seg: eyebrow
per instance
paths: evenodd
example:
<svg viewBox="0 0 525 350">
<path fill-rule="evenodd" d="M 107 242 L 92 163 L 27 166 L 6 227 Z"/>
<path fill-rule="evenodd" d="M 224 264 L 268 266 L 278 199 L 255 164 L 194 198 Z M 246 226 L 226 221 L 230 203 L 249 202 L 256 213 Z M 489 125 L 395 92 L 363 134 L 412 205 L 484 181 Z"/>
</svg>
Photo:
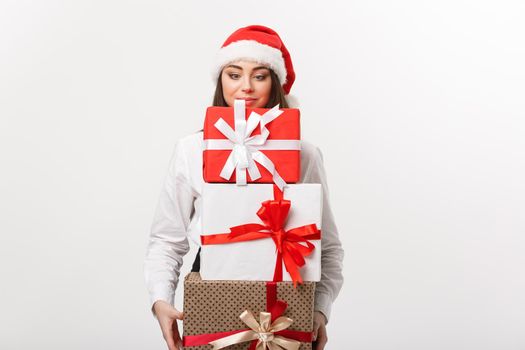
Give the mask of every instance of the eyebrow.
<svg viewBox="0 0 525 350">
<path fill-rule="evenodd" d="M 229 65 L 225 68 L 235 68 L 241 70 L 243 70 L 243 68 L 239 66 L 235 65 Z M 265 69 L 269 70 L 269 68 L 265 66 L 258 66 L 253 69 L 254 71 L 256 70 Z"/>
</svg>

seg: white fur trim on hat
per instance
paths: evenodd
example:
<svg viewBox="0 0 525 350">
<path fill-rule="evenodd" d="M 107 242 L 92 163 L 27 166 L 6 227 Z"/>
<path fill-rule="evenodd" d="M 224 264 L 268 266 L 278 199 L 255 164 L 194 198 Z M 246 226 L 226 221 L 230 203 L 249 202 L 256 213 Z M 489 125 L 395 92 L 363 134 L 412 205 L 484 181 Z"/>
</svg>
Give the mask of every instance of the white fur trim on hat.
<svg viewBox="0 0 525 350">
<path fill-rule="evenodd" d="M 285 95 L 286 100 L 289 106 L 289 108 L 299 108 L 300 106 L 299 100 L 295 95 L 289 94 L 287 95 Z"/>
<path fill-rule="evenodd" d="M 262 44 L 253 40 L 240 40 L 221 48 L 218 52 L 215 59 L 212 76 L 216 82 L 223 67 L 229 63 L 239 60 L 244 59 L 268 65 L 277 75 L 282 86 L 286 83 L 286 78 L 287 74 L 283 57 L 281 51 L 268 45 Z"/>
</svg>

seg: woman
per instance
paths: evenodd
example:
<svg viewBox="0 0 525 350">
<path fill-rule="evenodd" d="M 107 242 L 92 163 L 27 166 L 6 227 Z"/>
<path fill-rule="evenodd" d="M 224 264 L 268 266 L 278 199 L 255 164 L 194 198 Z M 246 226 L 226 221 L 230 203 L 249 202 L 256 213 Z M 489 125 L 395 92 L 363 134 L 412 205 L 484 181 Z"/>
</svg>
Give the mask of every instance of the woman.
<svg viewBox="0 0 525 350">
<path fill-rule="evenodd" d="M 181 339 L 176 320 L 182 320 L 183 314 L 172 305 L 183 257 L 189 251 L 188 236 L 200 245 L 199 234 L 202 178 L 202 131 L 178 140 L 170 162 L 169 169 L 159 200 L 150 235 L 150 239 L 144 264 L 145 277 L 153 312 L 158 320 L 169 350 L 181 350 Z M 224 43 L 217 56 L 214 78 L 217 82 L 213 106 L 233 106 L 234 99 L 245 99 L 247 107 L 254 108 L 260 107 L 269 108 L 279 104 L 281 108 L 288 108 L 288 95 L 295 79 L 295 75 L 290 55 L 277 33 L 269 28 L 261 26 L 249 26 L 235 31 Z M 342 269 L 343 252 L 329 204 L 327 187 L 321 153 L 318 148 L 301 140 L 301 183 L 321 183 L 323 188 L 322 247 L 322 276 L 316 287 L 314 322 L 314 349 L 323 350 L 327 341 L 326 327 L 330 314 L 331 305 L 338 294 L 343 282 Z M 193 270 L 198 270 L 198 255 Z"/>
</svg>

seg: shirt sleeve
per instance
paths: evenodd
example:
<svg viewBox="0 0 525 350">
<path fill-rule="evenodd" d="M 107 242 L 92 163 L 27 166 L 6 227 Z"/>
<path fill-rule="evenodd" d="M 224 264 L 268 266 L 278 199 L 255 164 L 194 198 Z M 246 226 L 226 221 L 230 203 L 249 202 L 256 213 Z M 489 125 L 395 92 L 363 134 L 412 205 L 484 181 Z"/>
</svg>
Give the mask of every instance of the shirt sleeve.
<svg viewBox="0 0 525 350">
<path fill-rule="evenodd" d="M 344 253 L 332 212 L 329 199 L 329 194 L 326 175 L 323 163 L 323 157 L 319 148 L 312 146 L 312 155 L 305 170 L 304 182 L 311 183 L 318 183 L 322 184 L 323 206 L 322 223 L 321 232 L 322 236 L 321 241 L 321 280 L 316 285 L 314 309 L 323 313 L 328 321 L 330 317 L 331 309 L 332 304 L 338 295 L 343 283 L 343 276 L 342 272 Z"/>
<path fill-rule="evenodd" d="M 146 285 L 149 293 L 151 311 L 155 301 L 162 300 L 173 305 L 175 292 L 177 286 L 184 255 L 189 251 L 189 245 L 187 237 L 187 230 L 193 214 L 193 207 L 194 197 L 189 184 L 189 170 L 182 143 L 179 141 L 175 146 L 169 164 L 168 172 L 164 179 L 150 231 L 149 240 L 144 261 L 144 273 Z"/>
</svg>

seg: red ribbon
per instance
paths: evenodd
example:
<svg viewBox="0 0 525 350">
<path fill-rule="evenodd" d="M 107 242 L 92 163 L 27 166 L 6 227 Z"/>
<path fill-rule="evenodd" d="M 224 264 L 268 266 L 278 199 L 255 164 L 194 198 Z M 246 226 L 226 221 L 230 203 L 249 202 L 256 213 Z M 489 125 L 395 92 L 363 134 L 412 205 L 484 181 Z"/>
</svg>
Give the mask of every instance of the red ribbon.
<svg viewBox="0 0 525 350">
<path fill-rule="evenodd" d="M 274 200 L 268 200 L 263 202 L 257 214 L 264 224 L 253 223 L 236 226 L 230 228 L 230 233 L 226 233 L 200 236 L 202 245 L 217 244 L 221 244 L 246 241 L 268 238 L 272 238 L 276 246 L 276 260 L 273 281 L 282 281 L 282 266 L 283 262 L 294 283 L 294 287 L 303 280 L 298 269 L 305 265 L 305 257 L 311 254 L 315 247 L 307 240 L 317 239 L 321 239 L 321 231 L 317 228 L 316 224 L 311 224 L 302 226 L 288 230 L 283 229 L 291 206 L 291 201 L 283 199 L 283 192 L 278 187 L 274 185 Z"/>
<path fill-rule="evenodd" d="M 288 305 L 285 301 L 277 300 L 277 286 L 276 282 L 266 282 L 266 297 L 267 305 L 266 309 L 271 313 L 271 320 L 272 322 L 283 314 Z M 205 334 L 184 336 L 183 339 L 183 347 L 206 345 L 215 340 L 238 333 L 248 330 L 249 329 L 243 329 L 241 330 L 237 330 L 224 332 L 210 333 Z M 310 332 L 291 330 L 286 329 L 281 331 L 275 332 L 275 334 L 302 342 L 312 342 L 313 338 L 313 332 Z M 250 344 L 249 350 L 256 350 L 257 340 L 253 340 Z"/>
</svg>

